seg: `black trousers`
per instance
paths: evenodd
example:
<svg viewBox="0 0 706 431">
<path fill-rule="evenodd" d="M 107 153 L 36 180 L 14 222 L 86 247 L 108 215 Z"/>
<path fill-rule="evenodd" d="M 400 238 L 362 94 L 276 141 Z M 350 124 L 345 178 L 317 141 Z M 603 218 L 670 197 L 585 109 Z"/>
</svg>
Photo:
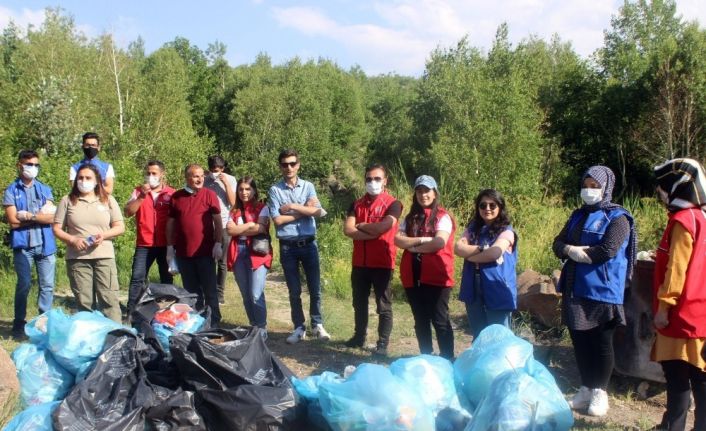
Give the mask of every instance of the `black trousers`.
<svg viewBox="0 0 706 431">
<path fill-rule="evenodd" d="M 661 361 L 666 380 L 667 392 L 667 409 L 663 416 L 661 427 L 671 431 L 685 431 L 687 414 L 690 401 L 690 393 L 693 392 L 695 405 L 694 431 L 706 431 L 706 372 L 682 360 Z"/>
<path fill-rule="evenodd" d="M 599 388 L 605 390 L 607 388 L 614 365 L 613 336 L 615 328 L 615 323 L 609 322 L 586 331 L 569 330 L 573 344 L 576 361 L 579 371 L 582 385 L 592 389 Z"/>
<path fill-rule="evenodd" d="M 421 354 L 429 354 L 433 353 L 431 326 L 434 326 L 441 356 L 450 360 L 454 358 L 454 338 L 449 316 L 449 298 L 452 289 L 422 284 L 416 287 L 406 288 L 405 292 L 415 320 L 415 331 Z"/>
<path fill-rule="evenodd" d="M 352 304 L 354 311 L 355 328 L 354 337 L 361 340 L 365 340 L 368 323 L 368 298 L 372 287 L 375 295 L 376 311 L 378 315 L 378 345 L 387 347 L 393 325 L 391 280 L 394 269 L 353 267 L 351 274 L 351 281 L 353 296 Z"/>
</svg>

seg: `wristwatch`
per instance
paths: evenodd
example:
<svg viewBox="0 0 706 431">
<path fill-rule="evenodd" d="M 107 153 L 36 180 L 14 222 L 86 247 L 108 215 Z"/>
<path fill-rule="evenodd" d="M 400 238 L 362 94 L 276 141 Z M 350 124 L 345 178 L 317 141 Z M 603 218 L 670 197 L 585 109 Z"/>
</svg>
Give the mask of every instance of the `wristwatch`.
<svg viewBox="0 0 706 431">
<path fill-rule="evenodd" d="M 31 217 L 31 221 L 36 221 L 36 214 L 32 214 Z"/>
</svg>

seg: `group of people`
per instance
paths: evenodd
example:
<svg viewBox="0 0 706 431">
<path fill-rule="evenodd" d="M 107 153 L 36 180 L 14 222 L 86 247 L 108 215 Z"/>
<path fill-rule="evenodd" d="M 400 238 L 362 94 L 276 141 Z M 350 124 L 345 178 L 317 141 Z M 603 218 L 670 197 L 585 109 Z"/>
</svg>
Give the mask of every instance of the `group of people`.
<svg viewBox="0 0 706 431">
<path fill-rule="evenodd" d="M 164 163 L 154 160 L 146 163 L 144 183 L 135 188 L 124 208 L 124 215 L 135 218 L 137 231 L 127 309 L 133 308 L 144 290 L 150 266 L 157 261 L 161 283 L 172 283 L 177 272 L 185 289 L 198 295 L 197 307 L 210 306 L 214 325 L 220 322 L 226 272 L 233 271 L 250 325 L 268 332 L 264 281 L 273 259 L 270 219 L 278 238 L 279 256 L 289 293 L 293 331 L 285 340 L 291 345 L 307 338 L 308 332 L 301 297 L 300 267 L 304 272 L 309 295 L 310 335 L 322 340 L 331 339 L 323 325 L 319 255 L 316 237 L 316 219 L 327 215 L 317 197 L 314 185 L 298 176 L 301 161 L 296 150 L 281 151 L 278 161 L 282 179 L 269 188 L 266 200 L 261 197 L 254 177 L 244 176 L 238 180 L 226 172 L 226 162 L 221 156 L 209 156 L 207 172 L 198 164 L 189 164 L 184 171 L 185 186 L 177 191 L 166 183 Z M 398 272 L 412 313 L 420 353 L 433 354 L 432 327 L 441 357 L 454 359 L 454 337 L 449 315 L 449 299 L 454 284 L 454 255 L 463 259 L 459 299 L 464 302 L 473 338 L 491 323 L 511 327 L 511 314 L 517 307 L 516 272 L 519 239 L 510 222 L 505 200 L 496 189 L 483 189 L 475 198 L 473 215 L 455 242 L 456 221 L 442 205 L 436 179 L 424 174 L 415 180 L 411 208 L 403 217 L 403 204 L 387 192 L 388 173 L 383 165 L 375 164 L 365 170 L 366 193 L 351 204 L 342 230 L 353 242 L 351 279 L 355 333 L 345 344 L 353 349 L 366 347 L 369 296 L 372 288 L 378 317 L 377 342 L 369 348 L 377 355 L 386 355 L 393 325 L 391 283 L 399 249 L 403 249 Z M 37 180 L 40 164 L 37 152 L 24 149 L 17 158 L 18 177 L 5 191 L 4 201 L 17 275 L 13 335 L 21 334 L 25 321 L 32 266 L 37 266 L 40 314 L 51 307 L 55 273 L 55 237 L 66 243 L 67 276 L 79 310 L 98 309 L 111 319 L 121 321 L 117 274 L 112 239 L 124 232 L 123 212 L 112 194 L 115 174 L 111 165 L 97 158 L 101 140 L 94 132 L 83 135 L 84 159 L 70 167 L 71 190 L 55 207 L 51 187 Z M 581 176 L 580 194 L 583 204 L 573 212 L 553 243 L 553 251 L 564 263 L 558 287 L 563 292 L 562 317 L 572 339 L 582 385 L 569 404 L 598 417 L 608 412 L 607 386 L 613 367 L 613 332 L 626 323 L 623 301 L 630 282 L 637 249 L 635 223 L 629 211 L 611 200 L 616 177 L 608 167 L 594 165 Z M 654 323 L 657 333 L 651 359 L 661 362 L 667 382 L 667 408 L 661 428 L 683 430 L 692 391 L 696 409 L 695 429 L 706 429 L 706 319 L 702 307 L 706 300 L 704 277 L 706 178 L 700 163 L 690 159 L 675 159 L 655 168 L 659 196 L 669 210 L 669 222 L 655 256 Z"/>
</svg>

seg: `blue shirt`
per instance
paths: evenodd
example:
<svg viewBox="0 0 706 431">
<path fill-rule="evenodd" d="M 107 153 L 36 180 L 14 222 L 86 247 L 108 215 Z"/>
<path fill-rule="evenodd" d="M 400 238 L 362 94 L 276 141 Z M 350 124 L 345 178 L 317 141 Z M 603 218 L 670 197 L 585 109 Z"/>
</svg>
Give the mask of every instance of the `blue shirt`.
<svg viewBox="0 0 706 431">
<path fill-rule="evenodd" d="M 273 219 L 281 215 L 290 215 L 280 213 L 280 207 L 286 204 L 294 203 L 304 205 L 311 197 L 317 197 L 315 189 L 312 183 L 302 179 L 298 178 L 296 184 L 293 188 L 289 186 L 282 180 L 271 187 L 268 193 L 268 204 L 270 215 Z M 303 237 L 310 237 L 315 236 L 316 231 L 315 217 L 303 217 L 288 223 L 276 226 L 276 234 L 278 238 L 288 240 L 294 240 Z"/>
<path fill-rule="evenodd" d="M 19 211 L 27 211 L 33 214 L 37 214 L 43 205 L 43 199 L 42 194 L 36 186 L 38 181 L 33 180 L 30 186 L 25 185 L 21 180 L 17 179 L 15 183 L 6 189 L 4 194 L 3 203 L 3 207 L 14 206 Z M 42 225 L 38 224 L 27 226 L 24 230 L 29 236 L 29 244 L 25 243 L 29 248 L 39 246 L 43 244 Z M 47 194 L 44 199 L 53 201 L 53 195 L 48 187 Z M 15 184 L 22 184 L 22 188 L 14 187 Z M 24 196 L 19 195 L 21 189 L 24 193 Z"/>
</svg>

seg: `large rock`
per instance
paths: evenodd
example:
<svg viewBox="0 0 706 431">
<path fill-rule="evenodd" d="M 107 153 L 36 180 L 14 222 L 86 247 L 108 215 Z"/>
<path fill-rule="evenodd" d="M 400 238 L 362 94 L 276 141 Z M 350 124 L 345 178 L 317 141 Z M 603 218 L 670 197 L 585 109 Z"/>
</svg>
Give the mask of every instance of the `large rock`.
<svg viewBox="0 0 706 431">
<path fill-rule="evenodd" d="M 555 282 L 549 277 L 538 273 L 532 270 L 526 270 L 518 276 L 517 282 L 518 294 L 518 310 L 529 312 L 531 316 L 544 325 L 550 327 L 560 326 L 561 321 L 561 312 L 560 308 L 561 298 L 561 294 L 556 291 Z"/>
<path fill-rule="evenodd" d="M 0 347 L 0 423 L 2 423 L 4 418 L 2 416 L 7 414 L 11 414 L 13 412 L 5 410 L 11 409 L 15 406 L 20 392 L 20 385 L 17 376 L 16 369 L 12 360 L 4 348 Z"/>
</svg>

